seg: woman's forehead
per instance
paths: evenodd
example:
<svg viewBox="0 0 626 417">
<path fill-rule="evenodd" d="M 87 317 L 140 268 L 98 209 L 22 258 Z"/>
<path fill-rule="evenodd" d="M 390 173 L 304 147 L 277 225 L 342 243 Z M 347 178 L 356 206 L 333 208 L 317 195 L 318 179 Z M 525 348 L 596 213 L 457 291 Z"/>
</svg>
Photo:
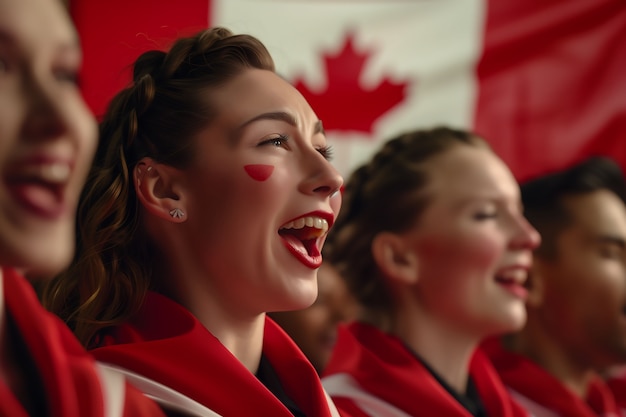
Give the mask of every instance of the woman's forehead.
<svg viewBox="0 0 626 417">
<path fill-rule="evenodd" d="M 255 120 L 270 120 L 281 121 L 299 126 L 314 125 L 319 122 L 310 106 L 296 89 L 273 72 L 267 70 L 253 69 L 247 69 L 226 83 L 217 88 L 207 92 L 208 98 L 216 113 L 217 118 L 237 129 Z M 275 115 L 271 117 L 260 117 L 263 115 Z M 282 115 L 282 117 L 273 117 L 277 115 Z"/>
<path fill-rule="evenodd" d="M 460 200 L 498 198 L 505 196 L 519 197 L 519 186 L 507 166 L 490 150 L 486 148 L 462 145 L 451 148 L 434 158 L 426 164 L 428 179 L 427 187 L 433 197 L 444 195 Z"/>
<path fill-rule="evenodd" d="M 25 50 L 55 52 L 59 49 L 78 49 L 79 45 L 77 35 L 70 22 L 69 18 L 64 12 L 60 3 L 55 0 L 0 0 L 0 42 L 8 43 L 20 49 Z"/>
</svg>

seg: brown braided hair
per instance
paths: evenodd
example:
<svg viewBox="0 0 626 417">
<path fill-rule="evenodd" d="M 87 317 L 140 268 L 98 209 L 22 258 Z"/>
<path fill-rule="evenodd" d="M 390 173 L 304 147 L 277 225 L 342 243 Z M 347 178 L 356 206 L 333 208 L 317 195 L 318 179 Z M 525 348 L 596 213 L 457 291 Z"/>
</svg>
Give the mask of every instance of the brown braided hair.
<svg viewBox="0 0 626 417">
<path fill-rule="evenodd" d="M 438 127 L 430 130 L 417 130 L 404 133 L 388 140 L 369 162 L 356 169 L 349 178 L 344 189 L 342 209 L 329 235 L 324 248 L 325 259 L 335 265 L 356 298 L 370 313 L 387 315 L 393 306 L 390 292 L 371 252 L 372 241 L 380 233 L 385 231 L 399 233 L 414 226 L 431 198 L 424 190 L 432 173 L 426 162 L 455 146 L 477 146 L 489 148 L 485 141 L 470 132 L 443 127 Z"/>
<path fill-rule="evenodd" d="M 159 162 L 182 169 L 190 163 L 193 152 L 191 138 L 213 120 L 214 114 L 207 91 L 227 82 L 247 68 L 253 68 L 274 71 L 274 63 L 268 51 L 260 41 L 250 35 L 236 35 L 224 28 L 216 27 L 199 32 L 196 36 L 178 39 L 167 53 L 157 50 L 145 52 L 134 63 L 133 83 L 114 97 L 100 126 L 100 141 L 94 164 L 82 194 L 77 217 L 77 251 L 71 267 L 45 287 L 42 298 L 45 306 L 66 321 L 85 346 L 92 347 L 98 344 L 98 332 L 125 320 L 139 309 L 148 290 L 152 286 L 150 266 L 159 254 L 150 243 L 141 227 L 141 213 L 132 180 L 133 169 L 142 157 L 150 157 Z"/>
</svg>

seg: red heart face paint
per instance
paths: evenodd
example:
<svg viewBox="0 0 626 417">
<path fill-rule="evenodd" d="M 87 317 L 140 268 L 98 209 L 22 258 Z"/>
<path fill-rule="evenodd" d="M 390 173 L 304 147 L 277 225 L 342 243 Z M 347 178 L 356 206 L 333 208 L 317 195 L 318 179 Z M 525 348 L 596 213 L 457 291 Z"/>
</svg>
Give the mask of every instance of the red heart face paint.
<svg viewBox="0 0 626 417">
<path fill-rule="evenodd" d="M 248 175 L 253 179 L 257 181 L 264 181 L 268 179 L 271 175 L 273 173 L 274 167 L 273 165 L 254 164 L 250 165 L 243 166 Z"/>
</svg>

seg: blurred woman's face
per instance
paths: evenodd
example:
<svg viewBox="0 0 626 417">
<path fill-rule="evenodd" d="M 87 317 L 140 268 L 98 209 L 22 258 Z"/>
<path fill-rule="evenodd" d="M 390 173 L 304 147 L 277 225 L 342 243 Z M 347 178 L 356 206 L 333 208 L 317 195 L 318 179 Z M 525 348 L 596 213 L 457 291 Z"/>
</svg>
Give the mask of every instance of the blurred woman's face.
<svg viewBox="0 0 626 417">
<path fill-rule="evenodd" d="M 0 265 L 19 268 L 34 275 L 53 275 L 68 265 L 73 255 L 75 214 L 78 198 L 94 154 L 96 142 L 96 122 L 84 103 L 76 81 L 81 59 L 81 53 L 75 31 L 60 2 L 53 0 L 0 0 Z"/>
<path fill-rule="evenodd" d="M 525 301 L 527 294 L 524 286 L 532 259 L 532 251 L 541 242 L 538 233 L 523 217 L 518 184 L 505 164 L 488 148 L 460 145 L 449 150 L 430 161 L 428 166 L 430 181 L 426 191 L 432 199 L 417 224 L 404 235 L 419 260 L 418 281 L 415 288 L 416 299 L 428 314 L 452 329 L 473 338 L 519 329 L 526 321 Z"/>
</svg>

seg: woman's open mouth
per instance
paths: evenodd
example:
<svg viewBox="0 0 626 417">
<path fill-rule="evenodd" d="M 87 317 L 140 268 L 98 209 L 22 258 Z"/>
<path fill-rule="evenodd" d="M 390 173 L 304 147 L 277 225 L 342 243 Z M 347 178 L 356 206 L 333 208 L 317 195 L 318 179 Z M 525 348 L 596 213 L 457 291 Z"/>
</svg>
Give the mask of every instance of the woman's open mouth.
<svg viewBox="0 0 626 417">
<path fill-rule="evenodd" d="M 289 222 L 280 228 L 278 232 L 288 250 L 301 262 L 308 267 L 314 269 L 318 268 L 322 264 L 321 247 L 321 240 L 326 234 L 329 228 L 329 224 L 327 220 L 318 216 L 307 215 Z"/>
</svg>

